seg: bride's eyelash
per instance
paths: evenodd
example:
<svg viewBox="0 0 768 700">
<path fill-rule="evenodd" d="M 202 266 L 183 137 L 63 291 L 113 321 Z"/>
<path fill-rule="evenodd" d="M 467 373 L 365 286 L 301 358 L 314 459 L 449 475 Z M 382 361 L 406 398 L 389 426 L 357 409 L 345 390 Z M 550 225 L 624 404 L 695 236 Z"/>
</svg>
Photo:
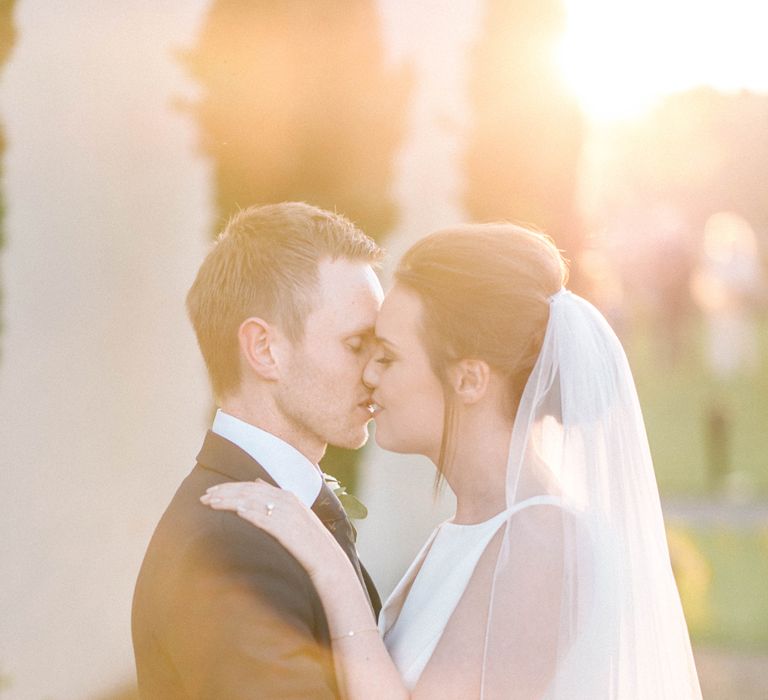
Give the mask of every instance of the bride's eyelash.
<svg viewBox="0 0 768 700">
<path fill-rule="evenodd" d="M 393 358 L 386 356 L 382 356 L 375 359 L 375 363 L 386 366 L 386 365 L 390 365 L 393 360 Z"/>
</svg>

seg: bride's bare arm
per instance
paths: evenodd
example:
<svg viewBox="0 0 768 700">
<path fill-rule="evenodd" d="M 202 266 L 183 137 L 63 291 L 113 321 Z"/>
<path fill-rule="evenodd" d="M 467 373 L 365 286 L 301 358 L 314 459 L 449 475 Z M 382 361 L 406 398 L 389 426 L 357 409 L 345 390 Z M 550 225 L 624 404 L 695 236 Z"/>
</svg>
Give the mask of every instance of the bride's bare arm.
<svg viewBox="0 0 768 700">
<path fill-rule="evenodd" d="M 368 600 L 350 561 L 333 537 L 311 510 L 290 493 L 262 482 L 226 482 L 210 489 L 200 500 L 211 508 L 231 511 L 272 535 L 295 556 L 308 572 L 321 598 L 329 623 L 335 664 L 343 695 L 350 700 L 406 700 L 409 694 L 379 635 Z"/>
</svg>

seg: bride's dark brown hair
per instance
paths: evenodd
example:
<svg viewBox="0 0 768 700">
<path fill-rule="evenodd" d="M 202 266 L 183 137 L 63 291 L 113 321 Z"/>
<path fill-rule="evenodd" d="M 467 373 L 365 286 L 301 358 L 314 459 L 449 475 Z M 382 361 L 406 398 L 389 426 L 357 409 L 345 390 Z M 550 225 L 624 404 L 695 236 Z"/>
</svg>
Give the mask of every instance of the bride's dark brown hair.
<svg viewBox="0 0 768 700">
<path fill-rule="evenodd" d="M 443 385 L 445 412 L 438 468 L 440 475 L 450 466 L 456 430 L 456 398 L 448 382 L 447 368 L 455 361 L 466 358 L 481 359 L 507 380 L 510 415 L 514 414 L 524 387 L 539 354 L 549 315 L 549 297 L 560 289 L 568 279 L 566 263 L 551 239 L 545 235 L 508 222 L 464 225 L 439 231 L 420 240 L 405 253 L 395 273 L 395 282 L 417 293 L 423 307 L 422 336 L 433 370 Z"/>
</svg>

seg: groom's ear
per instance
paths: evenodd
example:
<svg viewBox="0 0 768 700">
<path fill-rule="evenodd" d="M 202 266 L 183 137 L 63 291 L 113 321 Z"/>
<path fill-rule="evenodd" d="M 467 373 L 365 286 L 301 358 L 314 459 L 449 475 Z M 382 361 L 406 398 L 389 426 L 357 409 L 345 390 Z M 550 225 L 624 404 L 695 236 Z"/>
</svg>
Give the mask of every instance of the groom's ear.
<svg viewBox="0 0 768 700">
<path fill-rule="evenodd" d="M 484 397 L 488 388 L 490 377 L 490 368 L 485 361 L 477 359 L 462 359 L 455 363 L 449 371 L 450 382 L 459 399 L 465 404 L 474 404 Z"/>
<path fill-rule="evenodd" d="M 238 340 L 241 354 L 244 362 L 261 378 L 267 380 L 277 380 L 279 376 L 279 369 L 273 346 L 276 339 L 275 329 L 266 321 L 257 317 L 250 317 L 242 322 L 238 330 Z"/>
</svg>

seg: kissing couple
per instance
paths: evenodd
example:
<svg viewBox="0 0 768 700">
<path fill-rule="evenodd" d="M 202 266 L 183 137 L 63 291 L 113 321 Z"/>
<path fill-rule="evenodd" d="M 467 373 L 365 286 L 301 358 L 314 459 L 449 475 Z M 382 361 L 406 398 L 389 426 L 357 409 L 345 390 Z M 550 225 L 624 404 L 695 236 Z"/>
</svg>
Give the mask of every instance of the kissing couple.
<svg viewBox="0 0 768 700">
<path fill-rule="evenodd" d="M 140 696 L 145 700 L 270 698 L 295 700 L 352 699 L 688 700 L 701 698 L 689 637 L 671 568 L 654 472 L 634 383 L 622 347 L 600 312 L 566 288 L 566 265 L 550 238 L 510 223 L 463 225 L 433 233 L 415 243 L 398 263 L 392 288 L 385 296 L 374 270 L 384 253 L 346 218 L 297 202 L 247 208 L 231 220 L 203 262 L 186 303 L 219 407 L 193 469 L 180 486 L 152 536 L 135 588 L 132 627 Z M 376 440 L 385 450 L 426 455 L 456 496 L 456 515 L 436 528 L 384 606 L 355 549 L 354 529 L 318 466 L 328 444 L 355 449 L 365 444 L 369 420 L 376 420 Z"/>
</svg>

